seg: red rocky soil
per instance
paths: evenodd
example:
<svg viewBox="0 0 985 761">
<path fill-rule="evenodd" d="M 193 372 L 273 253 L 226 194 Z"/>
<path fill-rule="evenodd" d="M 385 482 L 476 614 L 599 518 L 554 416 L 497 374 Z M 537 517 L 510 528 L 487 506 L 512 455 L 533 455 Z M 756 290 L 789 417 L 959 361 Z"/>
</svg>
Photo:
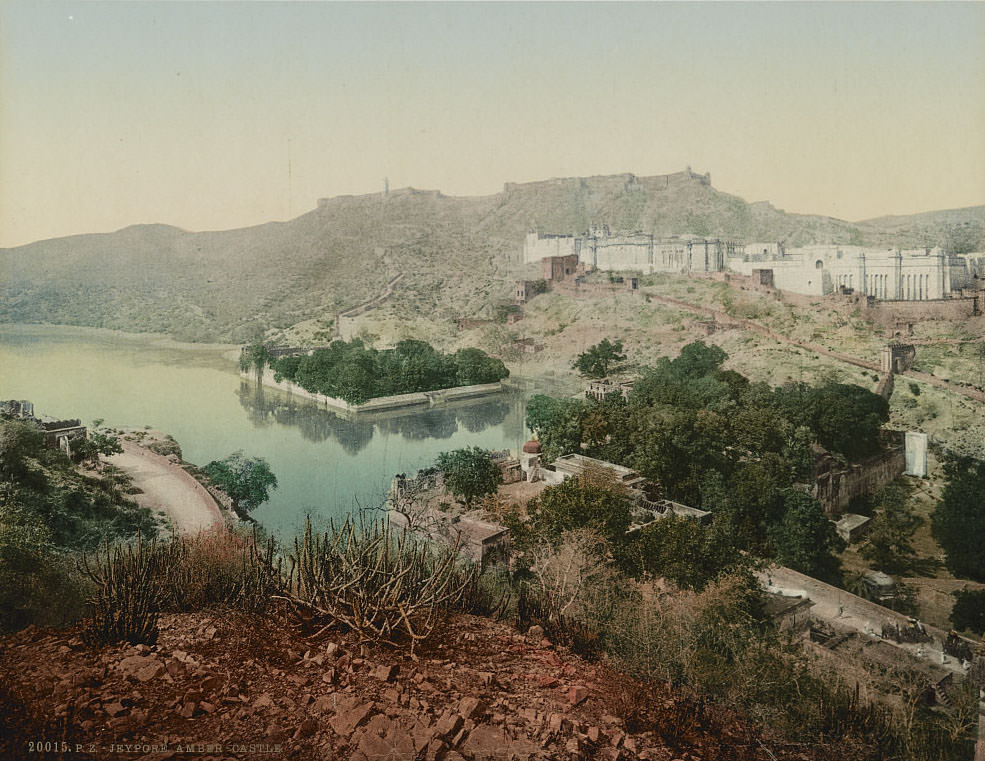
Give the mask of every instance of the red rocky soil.
<svg viewBox="0 0 985 761">
<path fill-rule="evenodd" d="M 307 637 L 276 620 L 216 611 L 161 617 L 159 642 L 153 647 L 121 645 L 92 650 L 83 645 L 75 629 L 59 632 L 30 628 L 0 640 L 0 759 L 39 758 L 92 759 L 351 759 L 355 761 L 592 759 L 673 761 L 770 761 L 810 757 L 765 739 L 736 718 L 660 692 L 645 693 L 637 683 L 553 646 L 536 633 L 525 637 L 506 624 L 469 616 L 455 617 L 441 634 L 416 652 L 361 645 L 354 636 L 330 632 Z M 640 701 L 650 706 L 641 720 Z"/>
</svg>

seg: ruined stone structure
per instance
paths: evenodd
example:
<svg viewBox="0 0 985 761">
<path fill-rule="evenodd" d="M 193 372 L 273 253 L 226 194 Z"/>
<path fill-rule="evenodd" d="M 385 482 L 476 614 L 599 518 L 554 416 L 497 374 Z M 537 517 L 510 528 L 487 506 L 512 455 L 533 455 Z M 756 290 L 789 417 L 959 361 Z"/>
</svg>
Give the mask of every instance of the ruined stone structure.
<svg viewBox="0 0 985 761">
<path fill-rule="evenodd" d="M 28 421 L 38 426 L 44 434 L 45 446 L 52 449 L 59 449 L 69 454 L 72 440 L 87 438 L 87 427 L 81 424 L 81 419 L 56 419 L 46 416 L 36 417 L 34 413 L 34 406 L 32 402 L 25 400 L 6 400 L 0 402 L 0 411 L 5 417 Z"/>
<path fill-rule="evenodd" d="M 598 401 L 603 401 L 606 396 L 610 394 L 620 394 L 623 398 L 628 400 L 629 394 L 633 386 L 633 382 L 613 382 L 606 379 L 598 381 L 591 381 L 585 393 L 587 398 L 592 398 Z"/>
<path fill-rule="evenodd" d="M 56 420 L 51 418 L 42 418 L 39 422 L 45 436 L 45 443 L 47 447 L 60 449 L 66 453 L 70 451 L 71 442 L 77 439 L 87 439 L 87 428 L 77 419 Z"/>
<path fill-rule="evenodd" d="M 883 452 L 861 463 L 848 465 L 843 465 L 826 453 L 820 457 L 815 465 L 815 477 L 811 493 L 821 504 L 828 516 L 839 516 L 849 505 L 853 499 L 872 493 L 891 482 L 904 473 L 906 463 L 904 447 L 895 442 Z"/>
<path fill-rule="evenodd" d="M 839 536 L 848 544 L 854 543 L 864 535 L 870 527 L 871 517 L 852 513 L 845 513 L 835 523 L 835 529 Z"/>
<path fill-rule="evenodd" d="M 524 477 L 521 467 L 521 463 L 518 458 L 514 458 L 509 450 L 491 451 L 491 457 L 500 470 L 503 484 L 507 484 L 516 483 L 522 481 Z"/>
<path fill-rule="evenodd" d="M 915 357 L 915 346 L 894 341 L 890 343 L 881 351 L 880 362 L 880 368 L 882 372 L 900 374 L 911 368 Z"/>
<path fill-rule="evenodd" d="M 514 295 L 514 304 L 521 305 L 527 303 L 536 293 L 535 287 L 536 285 L 535 281 L 523 280 L 518 280 L 515 282 Z"/>
<path fill-rule="evenodd" d="M 542 268 L 542 278 L 548 282 L 559 282 L 577 277 L 578 273 L 578 257 L 572 254 L 570 255 L 554 256 L 546 257 L 541 260 Z"/>
<path fill-rule="evenodd" d="M 0 414 L 7 418 L 34 420 L 34 408 L 33 403 L 27 400 L 4 400 L 0 402 Z"/>
<path fill-rule="evenodd" d="M 709 523 L 713 517 L 711 512 L 692 507 L 671 500 L 663 499 L 651 500 L 641 493 L 635 497 L 634 506 L 637 510 L 643 510 L 652 513 L 654 521 L 672 516 L 689 518 L 702 523 Z M 640 524 L 635 530 L 645 528 L 646 524 Z M 633 532 L 635 528 L 631 528 L 629 533 Z"/>
</svg>

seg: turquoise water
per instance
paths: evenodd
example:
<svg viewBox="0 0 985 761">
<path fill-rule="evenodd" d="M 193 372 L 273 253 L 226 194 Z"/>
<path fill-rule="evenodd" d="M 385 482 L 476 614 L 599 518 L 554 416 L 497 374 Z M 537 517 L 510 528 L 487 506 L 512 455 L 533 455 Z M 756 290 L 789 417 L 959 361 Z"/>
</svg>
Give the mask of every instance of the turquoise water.
<svg viewBox="0 0 985 761">
<path fill-rule="evenodd" d="M 250 456 L 265 457 L 279 480 L 279 489 L 253 514 L 265 527 L 283 537 L 295 533 L 309 512 L 317 524 L 358 509 L 379 506 L 395 472 L 411 473 L 432 463 L 440 452 L 470 445 L 518 450 L 527 436 L 523 423 L 525 395 L 517 391 L 419 412 L 381 413 L 354 422 L 280 392 L 243 381 L 227 347 L 176 344 L 166 339 L 85 329 L 0 325 L 0 399 L 27 399 L 34 402 L 36 414 L 62 418 L 79 417 L 87 424 L 100 417 L 106 426 L 149 426 L 172 434 L 181 444 L 185 460 L 201 465 L 240 449 Z"/>
</svg>

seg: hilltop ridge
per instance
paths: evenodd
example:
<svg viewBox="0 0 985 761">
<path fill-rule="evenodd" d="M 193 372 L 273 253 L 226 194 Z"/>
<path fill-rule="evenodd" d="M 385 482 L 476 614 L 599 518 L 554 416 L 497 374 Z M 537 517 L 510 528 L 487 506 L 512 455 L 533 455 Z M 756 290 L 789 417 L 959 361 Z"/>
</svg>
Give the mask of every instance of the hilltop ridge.
<svg viewBox="0 0 985 761">
<path fill-rule="evenodd" d="M 963 244 L 981 247 L 985 225 L 985 206 L 850 223 L 824 216 L 788 214 L 763 201 L 752 203 L 713 188 L 710 175 L 688 171 L 648 177 L 625 174 L 505 184 L 502 192 L 487 196 L 452 197 L 435 190 L 402 189 L 381 193 L 320 199 L 315 208 L 291 220 L 223 231 L 189 232 L 165 224 L 134 225 L 115 232 L 69 236 L 0 250 L 0 322 L 39 322 L 165 333 L 186 341 L 243 341 L 308 320 L 319 319 L 327 330 L 337 312 L 372 298 L 400 271 L 408 275 L 401 287 L 420 299 L 423 310 L 473 313 L 508 291 L 508 264 L 516 260 L 527 230 L 576 234 L 599 222 L 615 230 L 639 230 L 657 235 L 690 234 L 746 240 L 784 240 L 789 246 L 820 242 L 915 246 L 943 243 L 956 232 Z"/>
</svg>

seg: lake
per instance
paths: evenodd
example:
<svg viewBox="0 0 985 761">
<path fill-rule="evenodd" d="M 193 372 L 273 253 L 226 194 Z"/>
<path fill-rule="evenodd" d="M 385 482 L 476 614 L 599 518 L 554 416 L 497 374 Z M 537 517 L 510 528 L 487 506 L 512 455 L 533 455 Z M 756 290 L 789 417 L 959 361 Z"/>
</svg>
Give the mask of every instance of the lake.
<svg viewBox="0 0 985 761">
<path fill-rule="evenodd" d="M 432 464 L 439 453 L 469 445 L 517 451 L 528 436 L 524 423 L 525 402 L 531 392 L 512 390 L 501 395 L 415 412 L 381 413 L 351 421 L 314 404 L 240 379 L 234 347 L 178 344 L 165 338 L 91 329 L 39 326 L 0 325 L 0 399 L 26 399 L 34 402 L 36 414 L 62 418 L 81 418 L 86 425 L 101 417 L 107 427 L 152 427 L 171 434 L 180 443 L 185 460 L 201 465 L 237 450 L 267 459 L 280 485 L 253 515 L 267 528 L 285 539 L 302 527 L 307 513 L 318 526 L 358 508 L 380 505 L 395 473 L 410 473 Z"/>
</svg>

